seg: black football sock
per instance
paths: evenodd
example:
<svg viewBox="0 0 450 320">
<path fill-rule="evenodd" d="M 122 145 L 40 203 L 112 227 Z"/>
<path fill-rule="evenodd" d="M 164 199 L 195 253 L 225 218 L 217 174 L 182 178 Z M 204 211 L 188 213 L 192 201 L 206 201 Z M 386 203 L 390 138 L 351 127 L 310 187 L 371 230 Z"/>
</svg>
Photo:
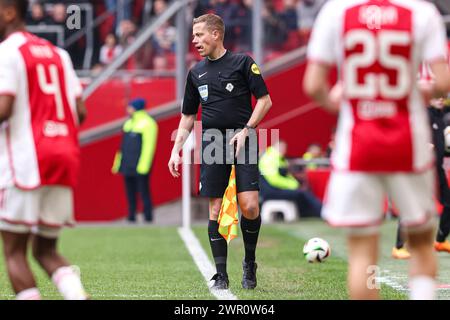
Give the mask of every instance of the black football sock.
<svg viewBox="0 0 450 320">
<path fill-rule="evenodd" d="M 403 236 L 402 229 L 400 223 L 398 223 L 397 234 L 396 244 L 396 248 L 399 249 L 403 247 L 405 242 Z"/>
<path fill-rule="evenodd" d="M 209 220 L 208 228 L 208 232 L 209 240 L 216 267 L 218 273 L 227 274 L 226 268 L 227 256 L 227 251 L 228 247 L 227 243 L 225 239 L 218 231 L 219 226 L 218 222 L 213 220 Z"/>
<path fill-rule="evenodd" d="M 438 242 L 444 242 L 449 234 L 450 232 L 450 207 L 446 206 L 445 206 L 441 215 L 439 223 L 439 228 L 437 233 L 436 240 Z"/>
<path fill-rule="evenodd" d="M 243 215 L 241 218 L 241 229 L 242 231 L 245 250 L 245 262 L 255 261 L 255 254 L 261 222 L 260 214 L 256 219 L 252 220 L 246 219 Z"/>
</svg>

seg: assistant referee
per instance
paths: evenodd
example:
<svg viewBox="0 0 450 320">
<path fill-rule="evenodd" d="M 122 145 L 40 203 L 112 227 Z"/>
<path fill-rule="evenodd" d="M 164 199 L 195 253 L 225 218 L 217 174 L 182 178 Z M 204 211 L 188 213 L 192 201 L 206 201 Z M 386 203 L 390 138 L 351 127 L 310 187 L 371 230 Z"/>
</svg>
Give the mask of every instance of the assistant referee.
<svg viewBox="0 0 450 320">
<path fill-rule="evenodd" d="M 209 217 L 208 232 L 212 253 L 215 261 L 217 272 L 213 277 L 215 289 L 227 289 L 229 285 L 227 270 L 227 244 L 224 238 L 219 234 L 217 221 L 224 193 L 227 186 L 232 164 L 236 164 L 236 181 L 238 202 L 242 213 L 241 226 L 245 250 L 242 284 L 244 289 L 254 289 L 257 283 L 256 274 L 255 252 L 261 223 L 259 212 L 259 176 L 257 158 L 257 139 L 249 139 L 249 136 L 256 137 L 255 129 L 271 107 L 272 103 L 265 83 L 258 67 L 252 58 L 244 54 L 236 54 L 225 49 L 223 43 L 225 28 L 223 21 L 219 16 L 212 14 L 205 14 L 193 20 L 193 44 L 204 59 L 195 65 L 188 73 L 182 109 L 182 114 L 177 135 L 168 165 L 171 173 L 174 177 L 179 177 L 180 152 L 184 143 L 193 127 L 200 102 L 202 106 L 201 120 L 202 124 L 202 154 L 200 195 L 209 197 Z M 251 104 L 252 94 L 257 100 L 254 110 Z M 231 150 L 231 158 L 228 146 L 235 146 Z M 237 130 L 230 136 L 230 129 Z"/>
</svg>

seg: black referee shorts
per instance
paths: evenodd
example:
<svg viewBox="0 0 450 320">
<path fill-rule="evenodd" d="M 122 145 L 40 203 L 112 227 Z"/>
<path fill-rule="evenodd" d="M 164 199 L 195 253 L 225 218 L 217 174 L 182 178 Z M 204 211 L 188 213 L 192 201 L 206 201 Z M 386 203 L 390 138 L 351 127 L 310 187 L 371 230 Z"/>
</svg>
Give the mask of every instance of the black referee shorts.
<svg viewBox="0 0 450 320">
<path fill-rule="evenodd" d="M 241 150 L 238 158 L 234 158 L 235 146 L 230 146 L 229 142 L 234 133 L 230 132 L 223 132 L 216 130 L 208 130 L 203 132 L 202 137 L 202 156 L 200 180 L 200 195 L 211 198 L 222 198 L 228 184 L 232 165 L 235 164 L 236 172 L 236 185 L 238 193 L 248 191 L 259 191 L 258 147 L 256 132 L 253 129 L 246 140 L 245 147 Z"/>
</svg>

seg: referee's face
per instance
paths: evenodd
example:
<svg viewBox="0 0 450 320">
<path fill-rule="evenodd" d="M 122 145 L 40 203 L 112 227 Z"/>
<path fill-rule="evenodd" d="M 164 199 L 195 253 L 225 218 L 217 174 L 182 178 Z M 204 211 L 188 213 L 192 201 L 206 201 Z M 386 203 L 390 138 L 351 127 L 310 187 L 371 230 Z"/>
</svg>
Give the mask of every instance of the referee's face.
<svg viewBox="0 0 450 320">
<path fill-rule="evenodd" d="M 192 42 L 198 51 L 200 56 L 204 57 L 208 56 L 213 52 L 216 47 L 217 35 L 209 31 L 204 22 L 194 24 L 193 29 L 193 38 Z"/>
</svg>

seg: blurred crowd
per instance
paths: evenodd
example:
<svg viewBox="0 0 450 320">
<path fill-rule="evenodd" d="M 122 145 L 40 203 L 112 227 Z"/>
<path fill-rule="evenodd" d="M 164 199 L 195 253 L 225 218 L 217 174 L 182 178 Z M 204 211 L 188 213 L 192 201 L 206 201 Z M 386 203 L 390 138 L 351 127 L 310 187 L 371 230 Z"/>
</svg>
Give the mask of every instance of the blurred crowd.
<svg viewBox="0 0 450 320">
<path fill-rule="evenodd" d="M 264 46 L 265 58 L 269 59 L 275 56 L 298 47 L 306 43 L 315 18 L 322 6 L 327 0 L 265 0 L 263 10 Z M 188 24 L 195 17 L 208 13 L 214 13 L 220 15 L 224 20 L 226 27 L 225 45 L 228 49 L 238 52 L 250 52 L 252 40 L 252 12 L 253 0 L 198 0 L 189 8 L 187 16 Z M 133 41 L 135 35 L 141 24 L 148 21 L 147 16 L 151 18 L 159 15 L 167 8 L 168 2 L 164 0 L 156 0 L 152 1 L 145 1 L 143 12 L 147 12 L 146 16 L 136 16 L 131 13 L 136 12 L 131 5 L 125 5 L 122 15 L 116 15 L 115 22 L 101 50 L 99 63 L 102 67 L 107 64 L 128 45 Z M 157 30 L 154 36 L 136 54 L 124 67 L 128 69 L 137 69 L 168 70 L 175 68 L 176 30 L 173 20 L 169 20 Z M 188 61 L 194 61 L 199 58 L 196 54 L 194 47 L 190 46 Z M 110 3 L 116 1 L 106 0 L 109 9 L 115 6 Z"/>
<path fill-rule="evenodd" d="M 285 51 L 299 46 L 305 43 L 308 39 L 314 20 L 322 6 L 328 0 L 290 0 L 270 1 L 266 0 L 262 10 L 264 41 L 264 47 L 267 53 L 278 51 Z M 224 20 L 227 30 L 225 38 L 225 43 L 228 48 L 238 51 L 250 51 L 252 39 L 252 12 L 253 0 L 237 0 L 233 1 L 221 0 L 199 0 L 197 5 L 194 10 L 194 16 L 198 16 L 206 13 L 214 13 L 220 15 Z"/>
<path fill-rule="evenodd" d="M 143 25 L 166 10 L 168 4 L 168 0 L 93 0 L 81 2 L 92 4 L 95 19 L 105 14 L 106 19 L 93 31 L 95 35 L 94 56 L 92 63 L 93 69 L 98 71 L 113 61 L 128 46 L 134 41 L 137 33 Z M 327 0 L 265 0 L 263 10 L 264 34 L 264 46 L 266 54 L 266 59 L 304 44 L 307 40 L 315 17 L 322 6 Z M 252 23 L 252 10 L 253 0 L 198 0 L 189 7 L 186 19 L 190 23 L 193 17 L 208 13 L 216 13 L 223 18 L 227 28 L 225 43 L 230 50 L 245 52 L 251 51 Z M 65 45 L 71 56 L 77 69 L 82 69 L 84 54 L 87 45 L 84 36 L 77 37 L 79 30 L 71 30 L 66 27 L 67 13 L 67 8 L 73 1 L 54 1 L 31 0 L 30 8 L 27 20 L 27 26 L 40 26 L 37 33 L 41 36 L 56 44 L 57 40 L 57 33 L 45 31 L 43 26 L 59 26 L 63 28 Z M 133 69 L 170 70 L 175 67 L 176 31 L 174 21 L 171 19 L 158 29 L 152 38 L 131 58 L 126 63 L 122 68 Z M 194 49 L 191 45 L 189 57 L 192 61 L 198 58 Z M 86 16 L 82 10 L 82 26 L 86 25 Z"/>
<path fill-rule="evenodd" d="M 94 18 L 106 17 L 94 30 L 94 55 L 91 65 L 97 72 L 110 63 L 128 46 L 134 41 L 137 33 L 142 26 L 166 10 L 169 0 L 91 0 L 76 3 L 90 3 L 94 11 Z M 262 10 L 265 60 L 269 60 L 285 52 L 299 47 L 307 43 L 315 19 L 321 8 L 327 0 L 264 0 Z M 252 40 L 252 14 L 253 0 L 197 0 L 190 6 L 186 16 L 187 22 L 191 24 L 192 18 L 207 13 L 215 13 L 222 17 L 226 26 L 225 44 L 227 48 L 236 52 L 250 52 Z M 65 23 L 67 19 L 67 6 L 76 2 L 65 0 L 31 0 L 27 24 L 34 26 L 56 25 L 64 28 L 65 46 L 71 55 L 77 70 L 82 68 L 85 49 L 87 45 L 84 37 L 77 37 L 78 30 L 69 30 Z M 131 58 L 126 62 L 123 68 L 132 69 L 172 70 L 175 66 L 176 32 L 174 20 L 171 19 L 158 29 L 152 38 Z M 429 0 L 435 3 L 443 15 L 450 14 L 450 0 Z M 41 32 L 40 35 L 55 43 L 56 34 Z M 191 45 L 188 58 L 193 61 L 199 58 Z M 82 25 L 86 26 L 86 16 L 82 14 Z"/>
</svg>

